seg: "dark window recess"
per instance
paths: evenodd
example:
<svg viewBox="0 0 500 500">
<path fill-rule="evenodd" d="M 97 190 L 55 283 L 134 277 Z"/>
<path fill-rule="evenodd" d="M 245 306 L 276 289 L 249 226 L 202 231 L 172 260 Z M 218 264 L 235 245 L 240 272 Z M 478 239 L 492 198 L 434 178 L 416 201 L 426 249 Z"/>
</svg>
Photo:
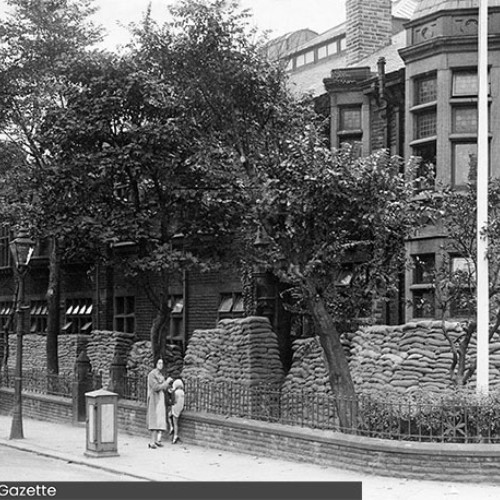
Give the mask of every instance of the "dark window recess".
<svg viewBox="0 0 500 500">
<path fill-rule="evenodd" d="M 416 290 L 412 290 L 413 300 L 413 316 L 419 318 L 433 318 L 435 315 L 435 305 L 434 290 L 429 288 L 430 289 Z"/>
<path fill-rule="evenodd" d="M 30 333 L 47 334 L 48 312 L 47 302 L 43 300 L 44 301 L 31 301 L 30 308 Z"/>
<path fill-rule="evenodd" d="M 67 333 L 89 333 L 92 327 L 92 312 L 93 308 L 92 299 L 88 298 L 82 298 L 78 299 L 68 299 L 66 302 L 65 319 L 65 323 L 62 330 Z"/>
<path fill-rule="evenodd" d="M 0 302 L 0 333 L 5 331 L 6 329 L 9 333 L 13 332 L 13 316 L 15 313 L 15 308 L 12 302 Z"/>
<path fill-rule="evenodd" d="M 414 273 L 413 284 L 432 284 L 434 280 L 435 274 L 435 254 L 421 254 L 413 256 L 414 264 Z"/>
<path fill-rule="evenodd" d="M 429 189 L 433 187 L 435 183 L 436 171 L 436 141 L 431 141 L 431 142 L 423 144 L 413 148 L 413 155 L 419 159 L 419 162 L 416 174 L 421 179 L 417 188 L 420 189 Z"/>
<path fill-rule="evenodd" d="M 244 306 L 242 294 L 238 293 L 232 293 L 230 294 L 222 294 L 220 300 L 218 311 L 218 319 L 231 318 L 238 318 L 244 316 Z"/>
<path fill-rule="evenodd" d="M 130 333 L 135 333 L 135 296 L 122 296 L 120 297 L 115 297 L 114 326 L 115 330 L 119 332 Z"/>
<path fill-rule="evenodd" d="M 10 237 L 10 230 L 8 226 L 2 225 L 4 226 L 0 226 L 0 267 L 9 267 L 11 262 L 10 257 L 10 251 L 9 247 Z"/>
</svg>

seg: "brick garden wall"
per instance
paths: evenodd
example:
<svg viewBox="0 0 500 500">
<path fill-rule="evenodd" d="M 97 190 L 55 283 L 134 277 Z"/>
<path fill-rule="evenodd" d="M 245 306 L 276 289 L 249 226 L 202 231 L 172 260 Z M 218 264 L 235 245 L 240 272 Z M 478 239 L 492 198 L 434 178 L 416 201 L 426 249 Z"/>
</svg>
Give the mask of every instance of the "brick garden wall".
<svg viewBox="0 0 500 500">
<path fill-rule="evenodd" d="M 455 481 L 500 483 L 500 444 L 451 444 L 400 442 L 353 436 L 327 431 L 315 430 L 213 415 L 184 412 L 180 422 L 180 435 L 186 443 L 224 450 L 241 452 L 256 455 L 309 463 L 408 479 L 451 480 Z M 71 422 L 71 400 L 63 398 L 25 394 L 23 398 L 23 412 L 26 417 L 67 423 Z M 121 400 L 119 404 L 118 423 L 120 431 L 147 438 L 145 404 Z M 13 397 L 13 390 L 0 389 L 0 414 L 9 415 Z"/>
</svg>

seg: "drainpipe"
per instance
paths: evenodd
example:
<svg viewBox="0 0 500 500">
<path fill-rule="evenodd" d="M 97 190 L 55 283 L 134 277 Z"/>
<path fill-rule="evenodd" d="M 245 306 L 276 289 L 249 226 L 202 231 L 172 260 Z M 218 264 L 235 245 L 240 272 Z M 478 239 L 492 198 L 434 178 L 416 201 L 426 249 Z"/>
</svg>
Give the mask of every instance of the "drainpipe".
<svg viewBox="0 0 500 500">
<path fill-rule="evenodd" d="M 386 76 L 385 71 L 386 61 L 384 57 L 380 57 L 377 62 L 377 86 L 378 92 L 376 97 L 378 105 L 380 109 L 380 117 L 384 120 L 383 131 L 383 143 L 385 148 L 390 149 L 389 128 L 387 109 L 386 86 Z"/>
</svg>

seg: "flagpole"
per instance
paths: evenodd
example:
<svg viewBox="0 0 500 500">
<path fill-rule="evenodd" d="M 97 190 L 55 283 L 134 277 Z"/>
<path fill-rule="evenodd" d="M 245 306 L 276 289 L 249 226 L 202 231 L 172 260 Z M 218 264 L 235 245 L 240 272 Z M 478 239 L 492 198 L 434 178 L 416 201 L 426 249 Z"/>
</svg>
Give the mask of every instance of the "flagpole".
<svg viewBox="0 0 500 500">
<path fill-rule="evenodd" d="M 479 16 L 478 55 L 478 145 L 477 168 L 477 314 L 477 382 L 476 389 L 478 394 L 487 395 L 489 390 L 489 279 L 487 249 L 488 251 L 488 239 L 484 232 L 488 222 L 488 195 L 489 143 L 488 135 L 489 131 L 488 122 L 488 0 L 479 0 Z"/>
</svg>

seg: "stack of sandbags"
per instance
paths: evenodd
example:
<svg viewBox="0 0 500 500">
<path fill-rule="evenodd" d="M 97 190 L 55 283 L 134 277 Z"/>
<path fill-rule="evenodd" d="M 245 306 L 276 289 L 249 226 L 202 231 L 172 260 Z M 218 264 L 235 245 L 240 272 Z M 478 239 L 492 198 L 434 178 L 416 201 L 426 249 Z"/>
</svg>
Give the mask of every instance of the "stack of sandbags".
<svg viewBox="0 0 500 500">
<path fill-rule="evenodd" d="M 184 364 L 182 372 L 182 377 L 210 381 L 214 381 L 217 377 L 221 350 L 224 343 L 223 339 L 226 332 L 220 329 L 213 329 L 211 330 L 195 330 L 190 338 L 184 359 Z"/>
<path fill-rule="evenodd" d="M 306 392 L 326 394 L 330 392 L 330 387 L 328 381 L 328 376 L 320 344 L 317 337 L 296 340 L 292 345 L 293 354 L 292 359 L 292 366 L 285 378 L 283 385 L 283 393 L 302 393 Z"/>
<path fill-rule="evenodd" d="M 280 358 L 277 336 L 271 328 L 268 318 L 254 316 L 235 320 L 223 320 L 219 323 L 219 327 L 226 332 L 223 352 L 224 356 L 220 359 L 219 364 L 218 381 L 232 381 L 251 386 L 266 384 L 280 384 L 285 376 Z"/>
<path fill-rule="evenodd" d="M 87 346 L 87 353 L 94 371 L 98 371 L 102 373 L 102 383 L 104 388 L 108 387 L 110 380 L 110 369 L 115 355 L 118 355 L 124 359 L 127 359 L 129 351 L 135 338 L 134 334 L 120 332 L 100 331 L 96 331 L 91 332 L 90 340 Z"/>
<path fill-rule="evenodd" d="M 127 362 L 127 375 L 138 378 L 145 377 L 153 367 L 153 357 L 150 341 L 140 341 L 133 344 L 128 355 Z M 179 377 L 182 371 L 183 361 L 182 352 L 180 346 L 168 344 L 165 348 L 165 353 L 163 357 L 164 361 L 164 371 L 165 375 L 175 378 Z"/>
<path fill-rule="evenodd" d="M 175 379 L 180 377 L 182 372 L 184 362 L 183 359 L 183 355 L 181 347 L 175 344 L 167 344 L 165 348 L 164 362 L 165 364 L 165 371 L 167 375 Z"/>
</svg>

